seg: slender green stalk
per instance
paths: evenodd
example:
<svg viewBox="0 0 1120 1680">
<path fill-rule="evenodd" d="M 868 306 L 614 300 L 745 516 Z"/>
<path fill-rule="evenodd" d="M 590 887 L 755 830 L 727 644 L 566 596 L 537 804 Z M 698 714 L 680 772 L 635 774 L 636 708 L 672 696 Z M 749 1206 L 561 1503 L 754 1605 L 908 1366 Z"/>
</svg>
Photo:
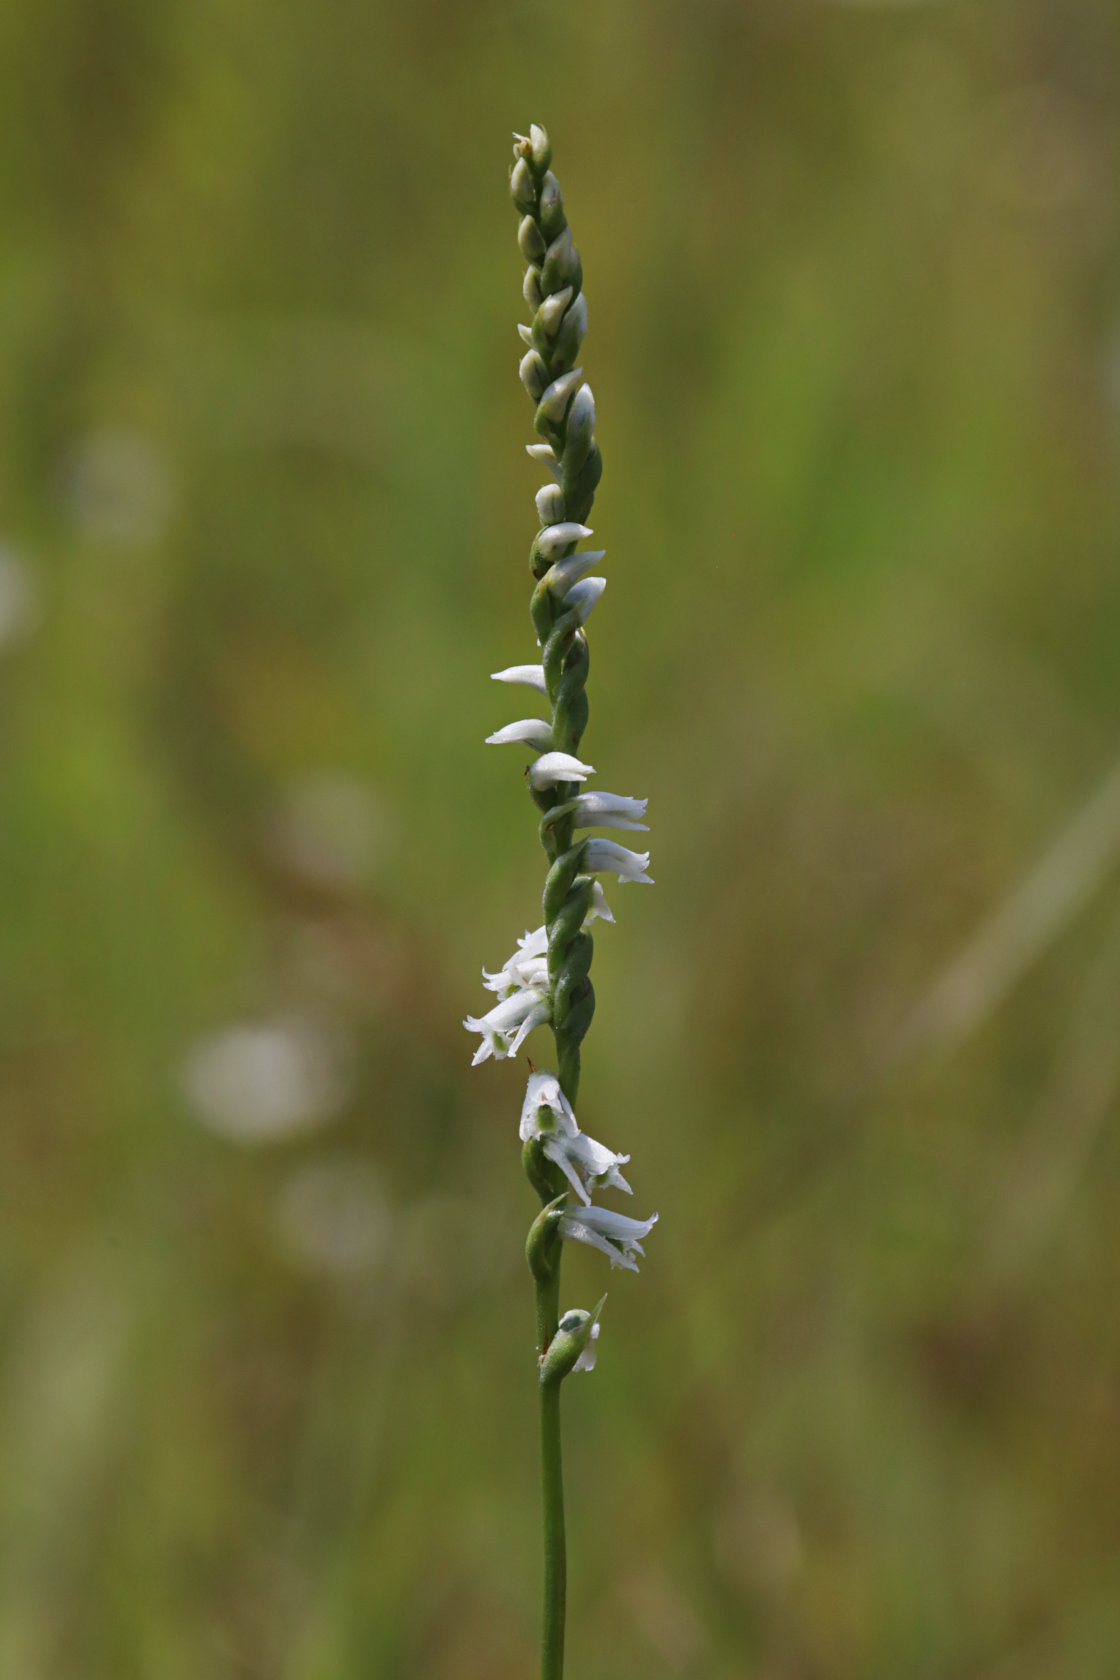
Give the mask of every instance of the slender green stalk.
<svg viewBox="0 0 1120 1680">
<path fill-rule="evenodd" d="M 539 1383 L 544 1567 L 541 1680 L 560 1680 L 563 1674 L 567 1570 L 560 1414 L 561 1382 Z M 557 1262 L 551 1279 L 536 1282 L 538 1346 L 547 1350 L 556 1334 L 559 1317 L 559 1249 L 557 1245 Z"/>
</svg>

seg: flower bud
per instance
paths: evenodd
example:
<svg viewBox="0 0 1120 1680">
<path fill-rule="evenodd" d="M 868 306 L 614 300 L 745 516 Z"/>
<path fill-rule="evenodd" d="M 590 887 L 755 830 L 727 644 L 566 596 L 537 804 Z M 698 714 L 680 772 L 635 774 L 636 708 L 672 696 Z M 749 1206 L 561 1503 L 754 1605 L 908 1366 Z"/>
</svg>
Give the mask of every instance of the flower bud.
<svg viewBox="0 0 1120 1680">
<path fill-rule="evenodd" d="M 563 493 L 558 484 L 546 484 L 536 494 L 535 501 L 538 517 L 542 527 L 554 527 L 564 520 L 565 506 Z"/>
<path fill-rule="evenodd" d="M 544 361 L 535 349 L 529 349 L 519 364 L 519 375 L 524 386 L 531 398 L 538 402 L 548 387 L 548 374 Z"/>
<path fill-rule="evenodd" d="M 533 166 L 538 172 L 548 170 L 551 160 L 551 147 L 546 130 L 538 124 L 531 124 L 529 136 Z"/>
<path fill-rule="evenodd" d="M 526 215 L 518 227 L 518 243 L 522 254 L 528 263 L 539 263 L 546 254 L 547 244 L 531 215 Z"/>
<path fill-rule="evenodd" d="M 603 1296 L 592 1313 L 582 1309 L 568 1309 L 561 1318 L 555 1335 L 540 1359 L 540 1380 L 543 1385 L 557 1383 L 573 1371 L 593 1369 L 595 1360 L 594 1342 L 599 1334 L 599 1318 L 607 1296 Z"/>
<path fill-rule="evenodd" d="M 565 314 L 557 335 L 554 356 L 562 362 L 574 362 L 578 354 L 587 329 L 587 307 L 585 294 L 580 292 Z"/>
<path fill-rule="evenodd" d="M 546 240 L 552 241 L 562 232 L 566 225 L 562 194 L 555 176 L 550 171 L 545 174 L 540 190 L 539 213 L 541 229 Z"/>
<path fill-rule="evenodd" d="M 596 414 L 594 399 L 590 386 L 584 382 L 577 391 L 568 411 L 563 452 L 563 462 L 566 473 L 570 476 L 578 472 L 586 460 L 592 444 Z"/>
<path fill-rule="evenodd" d="M 523 282 L 523 298 L 532 310 L 538 310 L 544 298 L 541 289 L 541 269 L 534 265 L 530 265 L 526 270 Z"/>
<path fill-rule="evenodd" d="M 559 1252 L 558 1224 L 568 1198 L 565 1192 L 546 1205 L 531 1226 L 526 1243 L 526 1257 L 531 1273 L 538 1282 L 547 1282 L 551 1278 Z"/>
<path fill-rule="evenodd" d="M 538 410 L 538 418 L 557 426 L 562 422 L 572 393 L 578 386 L 583 370 L 579 368 L 561 376 L 550 383 L 540 396 Z"/>
<path fill-rule="evenodd" d="M 568 285 L 572 285 L 579 271 L 579 260 L 572 243 L 570 230 L 566 227 L 549 245 L 543 265 L 541 283 L 544 292 L 550 294 L 560 290 Z"/>
<path fill-rule="evenodd" d="M 569 286 L 545 299 L 536 318 L 549 338 L 554 337 L 560 328 L 566 311 L 572 298 L 572 291 Z"/>
<path fill-rule="evenodd" d="M 551 523 L 539 533 L 536 542 L 539 551 L 551 561 L 556 560 L 571 545 L 593 534 L 593 530 L 580 523 L 567 521 Z"/>
<path fill-rule="evenodd" d="M 536 204 L 536 191 L 531 170 L 524 157 L 519 157 L 512 169 L 510 177 L 510 191 L 516 205 L 524 212 L 532 210 Z"/>
</svg>

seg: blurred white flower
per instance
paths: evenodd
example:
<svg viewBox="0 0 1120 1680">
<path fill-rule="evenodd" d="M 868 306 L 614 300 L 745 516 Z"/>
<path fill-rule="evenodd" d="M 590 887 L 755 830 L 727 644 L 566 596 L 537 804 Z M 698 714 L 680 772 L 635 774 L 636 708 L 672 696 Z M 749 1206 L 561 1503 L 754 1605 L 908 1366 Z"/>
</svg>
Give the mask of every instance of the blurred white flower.
<svg viewBox="0 0 1120 1680">
<path fill-rule="evenodd" d="M 308 1017 L 286 1016 L 274 1020 L 230 1026 L 201 1040 L 188 1053 L 181 1068 L 184 1093 L 197 1118 L 217 1135 L 237 1143 L 273 1142 L 318 1129 L 336 1118 L 348 1102 L 353 1087 L 349 1060 L 336 1033 Z"/>
<path fill-rule="evenodd" d="M 543 988 L 530 986 L 517 991 L 500 1002 L 481 1018 L 467 1017 L 463 1023 L 466 1030 L 481 1033 L 481 1042 L 472 1059 L 473 1066 L 491 1057 L 500 1060 L 516 1055 L 525 1039 L 532 1030 L 549 1019 L 551 1011 Z"/>
<path fill-rule="evenodd" d="M 572 755 L 557 750 L 545 753 L 530 766 L 528 774 L 531 787 L 538 792 L 564 782 L 581 782 L 594 773 L 594 767 L 584 763 Z"/>
<path fill-rule="evenodd" d="M 368 1270 L 390 1249 L 394 1220 L 376 1175 L 363 1160 L 340 1156 L 302 1166 L 289 1177 L 277 1197 L 276 1216 L 278 1229 L 290 1256 L 312 1271 L 329 1275 L 341 1275 Z"/>
<path fill-rule="evenodd" d="M 620 881 L 634 881 L 652 884 L 652 878 L 646 873 L 650 859 L 650 853 L 637 853 L 611 840 L 597 837 L 587 841 L 582 868 L 588 873 L 604 872 L 616 874 Z"/>
<path fill-rule="evenodd" d="M 391 853 L 394 837 L 392 815 L 376 788 L 351 773 L 323 770 L 294 780 L 284 792 L 267 834 L 267 847 L 284 865 L 313 884 L 326 888 L 353 889 L 365 886 Z"/>
</svg>

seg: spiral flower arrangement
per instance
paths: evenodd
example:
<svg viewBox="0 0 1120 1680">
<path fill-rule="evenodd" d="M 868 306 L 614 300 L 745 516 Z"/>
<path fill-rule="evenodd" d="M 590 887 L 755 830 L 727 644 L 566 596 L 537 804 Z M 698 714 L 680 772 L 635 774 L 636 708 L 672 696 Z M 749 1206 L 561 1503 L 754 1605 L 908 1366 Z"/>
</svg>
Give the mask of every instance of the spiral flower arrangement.
<svg viewBox="0 0 1120 1680">
<path fill-rule="evenodd" d="M 592 923 L 614 920 L 597 877 L 614 874 L 620 881 L 649 882 L 649 856 L 586 830 L 644 831 L 645 799 L 584 789 L 595 768 L 578 757 L 589 714 L 587 621 L 607 583 L 593 572 L 605 551 L 580 550 L 603 465 L 595 434 L 595 402 L 577 361 L 588 323 L 580 259 L 571 237 L 546 132 L 534 124 L 527 136 L 516 135 L 509 190 L 521 218 L 517 240 L 527 264 L 522 292 L 533 319 L 517 328 L 525 345 L 519 376 L 534 404 L 536 441 L 527 450 L 551 475 L 535 496 L 539 527 L 530 548 L 531 616 L 541 650 L 540 663 L 514 665 L 492 674 L 498 682 L 528 686 L 546 699 L 551 716 L 518 719 L 488 736 L 488 744 L 521 744 L 537 755 L 526 773 L 548 864 L 541 926 L 525 933 L 500 969 L 482 975 L 497 1001 L 486 1013 L 463 1024 L 481 1037 L 473 1062 L 516 1056 L 532 1030 L 548 1023 L 555 1041 L 556 1073 L 531 1069 L 519 1122 L 524 1171 L 543 1204 L 527 1238 L 526 1252 L 536 1289 L 545 1559 L 542 1680 L 560 1680 L 563 1669 L 566 1571 L 559 1403 L 561 1383 L 573 1371 L 593 1369 L 602 1308 L 558 1310 L 563 1241 L 580 1241 L 604 1252 L 612 1265 L 636 1271 L 642 1243 L 658 1216 L 637 1220 L 592 1201 L 604 1189 L 631 1190 L 620 1169 L 629 1159 L 582 1133 L 575 1115 L 582 1041 L 594 1015 Z"/>
</svg>

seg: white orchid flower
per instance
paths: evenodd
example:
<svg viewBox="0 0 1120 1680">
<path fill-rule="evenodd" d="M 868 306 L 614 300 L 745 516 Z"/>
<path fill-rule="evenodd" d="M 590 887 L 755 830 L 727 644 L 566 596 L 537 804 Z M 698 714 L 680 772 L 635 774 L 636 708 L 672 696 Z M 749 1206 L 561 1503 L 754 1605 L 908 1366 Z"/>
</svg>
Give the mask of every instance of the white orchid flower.
<svg viewBox="0 0 1120 1680">
<path fill-rule="evenodd" d="M 518 720 L 499 729 L 486 738 L 486 744 L 499 744 L 522 743 L 541 753 L 547 752 L 552 747 L 553 733 L 551 724 L 541 719 L 530 718 Z"/>
<path fill-rule="evenodd" d="M 472 1059 L 472 1067 L 491 1057 L 499 1060 L 516 1055 L 528 1034 L 549 1019 L 551 1010 L 545 993 L 541 987 L 528 986 L 503 999 L 481 1018 L 467 1017 L 463 1023 L 466 1030 L 482 1034 L 481 1042 Z"/>
<path fill-rule="evenodd" d="M 491 679 L 505 683 L 522 684 L 535 688 L 543 694 L 548 694 L 543 665 L 513 665 L 491 675 Z"/>
<path fill-rule="evenodd" d="M 559 1167 L 582 1202 L 590 1206 L 591 1194 L 596 1188 L 613 1187 L 632 1194 L 631 1187 L 617 1169 L 630 1160 L 630 1156 L 618 1154 L 582 1132 L 556 1077 L 550 1073 L 540 1072 L 530 1076 L 523 1105 L 519 1133 L 522 1143 L 539 1137 L 546 1157 Z"/>
<path fill-rule="evenodd" d="M 639 1269 L 632 1255 L 644 1255 L 641 1239 L 647 1236 L 659 1217 L 655 1214 L 647 1220 L 639 1220 L 599 1207 L 579 1207 L 563 1210 L 558 1221 L 560 1238 L 582 1242 L 607 1255 L 612 1266 L 635 1271 Z"/>
<path fill-rule="evenodd" d="M 584 871 L 591 874 L 599 872 L 616 874 L 620 881 L 634 881 L 652 884 L 652 878 L 646 873 L 650 859 L 650 853 L 637 853 L 611 840 L 595 837 L 586 841 L 582 867 Z"/>
<path fill-rule="evenodd" d="M 528 770 L 529 785 L 538 792 L 561 783 L 581 782 L 594 773 L 594 767 L 584 763 L 570 754 L 555 751 L 544 753 Z"/>
<path fill-rule="evenodd" d="M 648 831 L 648 825 L 639 820 L 646 813 L 647 799 L 603 792 L 582 792 L 571 801 L 570 806 L 576 828 L 606 826 L 620 829 Z"/>
</svg>

